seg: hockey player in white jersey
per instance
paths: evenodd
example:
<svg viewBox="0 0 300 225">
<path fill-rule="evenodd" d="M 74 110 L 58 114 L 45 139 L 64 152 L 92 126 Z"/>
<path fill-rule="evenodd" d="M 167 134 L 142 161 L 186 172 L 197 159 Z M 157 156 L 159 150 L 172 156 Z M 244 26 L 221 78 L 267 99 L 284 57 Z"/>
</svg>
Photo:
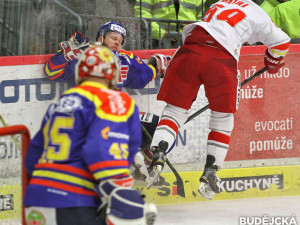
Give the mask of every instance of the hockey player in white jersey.
<svg viewBox="0 0 300 225">
<path fill-rule="evenodd" d="M 166 158 L 166 153 L 172 145 L 177 135 L 179 128 L 184 124 L 188 117 L 188 111 L 196 98 L 200 85 L 203 83 L 211 112 L 211 116 L 209 125 L 210 131 L 207 142 L 207 156 L 204 171 L 200 179 L 200 185 L 198 190 L 205 198 L 210 199 L 220 191 L 217 185 L 218 178 L 216 173 L 221 167 L 225 159 L 229 146 L 230 136 L 234 126 L 234 114 L 238 108 L 240 84 L 240 78 L 237 72 L 237 66 L 242 45 L 246 42 L 253 44 L 257 42 L 261 42 L 268 46 L 263 60 L 269 74 L 277 73 L 284 64 L 283 57 L 287 54 L 290 42 L 289 36 L 273 24 L 272 20 L 260 7 L 250 0 L 221 0 L 211 6 L 205 15 L 202 21 L 187 25 L 183 30 L 183 39 L 184 43 L 178 50 L 171 61 L 167 69 L 166 74 L 157 98 L 167 103 L 162 113 L 161 119 L 154 134 L 151 146 L 153 157 L 151 168 L 158 174 L 162 171 Z"/>
</svg>

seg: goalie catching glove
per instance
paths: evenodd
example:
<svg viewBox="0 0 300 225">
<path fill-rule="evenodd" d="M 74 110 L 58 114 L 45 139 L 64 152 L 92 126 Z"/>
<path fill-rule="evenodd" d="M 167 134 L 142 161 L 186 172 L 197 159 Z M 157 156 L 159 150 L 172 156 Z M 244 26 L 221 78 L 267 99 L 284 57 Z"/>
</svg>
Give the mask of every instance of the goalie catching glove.
<svg viewBox="0 0 300 225">
<path fill-rule="evenodd" d="M 154 55 L 153 55 L 149 58 L 148 65 L 152 65 L 155 68 L 157 76 L 160 76 L 158 77 L 163 78 L 165 74 L 168 65 L 168 61 L 167 57 L 161 54 L 156 54 Z"/>
<path fill-rule="evenodd" d="M 85 48 L 89 47 L 89 39 L 79 32 L 77 30 L 76 32 L 72 34 L 68 41 L 61 42 L 59 45 L 60 48 L 63 53 L 64 56 L 67 61 L 73 60 L 76 58 L 78 58 Z"/>
<path fill-rule="evenodd" d="M 153 225 L 155 221 L 157 214 L 157 210 L 155 205 L 151 203 L 150 204 L 146 204 L 141 196 L 133 187 L 133 181 L 132 177 L 125 177 L 127 178 L 105 180 L 99 184 L 99 193 L 101 197 L 102 204 L 99 208 L 99 210 L 106 210 L 106 223 L 116 225 Z"/>
<path fill-rule="evenodd" d="M 267 49 L 265 53 L 264 59 L 264 63 L 267 68 L 267 72 L 271 74 L 274 74 L 278 72 L 280 68 L 284 66 L 286 64 L 282 61 L 283 59 L 283 57 L 276 58 L 272 56 L 271 55 Z"/>
</svg>

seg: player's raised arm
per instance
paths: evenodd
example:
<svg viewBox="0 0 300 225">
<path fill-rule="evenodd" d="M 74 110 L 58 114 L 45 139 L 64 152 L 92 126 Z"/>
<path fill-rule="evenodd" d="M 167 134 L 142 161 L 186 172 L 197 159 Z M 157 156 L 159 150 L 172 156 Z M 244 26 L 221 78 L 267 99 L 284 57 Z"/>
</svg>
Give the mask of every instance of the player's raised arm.
<svg viewBox="0 0 300 225">
<path fill-rule="evenodd" d="M 44 69 L 46 77 L 50 80 L 60 81 L 64 81 L 70 79 L 74 79 L 75 66 L 77 59 L 85 48 L 89 47 L 89 39 L 79 32 L 77 31 L 72 34 L 69 40 L 61 42 L 59 45 L 59 51 L 51 57 L 45 65 Z"/>
</svg>

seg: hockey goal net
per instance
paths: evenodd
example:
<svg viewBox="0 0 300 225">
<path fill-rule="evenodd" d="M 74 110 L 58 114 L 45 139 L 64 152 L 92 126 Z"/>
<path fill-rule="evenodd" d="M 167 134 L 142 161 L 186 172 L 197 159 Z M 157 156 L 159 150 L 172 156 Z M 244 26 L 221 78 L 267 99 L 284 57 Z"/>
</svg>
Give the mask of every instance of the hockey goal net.
<svg viewBox="0 0 300 225">
<path fill-rule="evenodd" d="M 28 178 L 24 166 L 23 162 L 26 155 L 27 149 L 30 139 L 30 134 L 26 126 L 22 125 L 16 125 L 12 126 L 0 127 L 0 225 L 8 225 L 25 224 L 24 213 L 23 215 L 24 210 L 22 205 L 22 201 L 24 194 L 24 188 L 27 184 Z"/>
</svg>

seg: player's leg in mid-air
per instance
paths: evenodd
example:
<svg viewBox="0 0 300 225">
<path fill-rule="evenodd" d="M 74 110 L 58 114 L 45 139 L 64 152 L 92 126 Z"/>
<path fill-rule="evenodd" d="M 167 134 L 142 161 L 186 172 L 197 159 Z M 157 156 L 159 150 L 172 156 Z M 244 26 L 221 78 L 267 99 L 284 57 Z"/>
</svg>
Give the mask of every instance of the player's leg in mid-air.
<svg viewBox="0 0 300 225">
<path fill-rule="evenodd" d="M 220 192 L 218 184 L 220 180 L 216 173 L 221 167 L 225 159 L 229 145 L 231 130 L 232 132 L 234 119 L 232 113 L 223 113 L 212 111 L 211 113 L 211 117 L 209 125 L 210 130 L 211 130 L 208 136 L 207 145 L 207 154 L 206 161 L 203 174 L 200 179 L 200 185 L 198 190 L 201 195 L 207 199 L 212 199 L 215 194 Z"/>
<path fill-rule="evenodd" d="M 150 149 L 153 154 L 153 160 L 150 169 L 155 172 L 154 178 L 158 176 L 163 169 L 166 159 L 166 154 L 170 151 L 175 140 L 179 129 L 185 122 L 188 117 L 188 111 L 196 97 L 201 84 L 201 80 L 199 76 L 200 71 L 203 67 L 199 65 L 199 59 L 200 55 L 181 46 L 173 57 L 167 69 L 166 74 L 158 95 L 157 99 L 167 103 L 162 113 L 161 117 L 154 134 Z"/>
<path fill-rule="evenodd" d="M 151 113 L 140 113 L 140 119 L 142 126 L 142 143 L 138 152 L 135 156 L 133 166 L 132 175 L 134 178 L 135 184 L 145 186 L 150 183 L 154 174 L 149 168 L 151 165 L 153 157 L 153 153 L 150 150 L 150 146 L 152 139 L 154 133 L 156 128 L 159 121 L 159 116 Z M 164 182 L 164 178 L 160 176 L 153 184 L 152 187 L 159 188 L 163 187 Z"/>
<path fill-rule="evenodd" d="M 227 59 L 221 58 L 212 58 L 210 61 L 210 65 L 215 65 L 210 67 L 202 78 L 205 88 L 205 92 L 209 102 L 211 113 L 209 125 L 210 133 L 208 134 L 207 145 L 207 156 L 203 174 L 200 178 L 200 185 L 198 190 L 201 195 L 207 199 L 212 199 L 215 194 L 220 192 L 218 184 L 220 180 L 216 174 L 216 173 L 221 167 L 226 157 L 229 146 L 230 136 L 234 126 L 234 118 L 233 113 L 235 113 L 238 107 L 239 100 L 240 78 L 237 72 L 237 65 L 236 60 L 231 57 Z"/>
</svg>

